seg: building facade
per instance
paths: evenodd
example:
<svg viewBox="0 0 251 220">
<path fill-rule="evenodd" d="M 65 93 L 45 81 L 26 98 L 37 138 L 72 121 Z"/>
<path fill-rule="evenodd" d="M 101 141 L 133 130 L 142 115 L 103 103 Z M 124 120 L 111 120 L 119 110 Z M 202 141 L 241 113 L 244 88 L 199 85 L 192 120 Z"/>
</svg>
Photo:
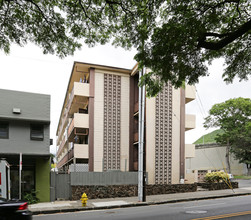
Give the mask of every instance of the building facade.
<svg viewBox="0 0 251 220">
<path fill-rule="evenodd" d="M 0 158 L 4 158 L 10 165 L 11 197 L 12 198 L 19 198 L 19 176 L 20 152 L 22 155 L 22 196 L 35 190 L 40 201 L 50 201 L 50 121 L 50 96 L 46 95 L 23 92 L 0 89 Z"/>
<path fill-rule="evenodd" d="M 187 161 L 187 166 L 192 172 L 196 174 L 196 182 L 200 182 L 203 181 L 205 174 L 209 172 L 218 171 L 226 171 L 234 175 L 240 175 L 238 176 L 247 175 L 247 168 L 245 164 L 241 163 L 239 163 L 239 161 L 235 159 L 233 154 L 229 154 L 229 164 L 226 156 L 227 154 L 227 147 L 225 146 L 221 146 L 215 143 L 211 143 L 213 144 L 197 144 L 195 147 L 195 157 L 192 158 Z M 228 163 L 231 169 L 229 171 Z"/>
<path fill-rule="evenodd" d="M 138 70 L 137 65 L 132 69 L 124 69 L 99 65 L 75 62 L 71 74 L 57 130 L 57 149 L 58 170 L 93 171 L 100 172 L 109 170 L 132 171 L 138 171 L 138 96 L 139 92 L 138 85 Z M 185 130 L 193 129 L 195 126 L 195 116 L 185 114 L 185 104 L 195 99 L 194 94 L 189 86 L 185 89 L 176 89 L 169 83 L 158 96 L 153 98 L 146 98 L 145 117 L 145 148 L 146 170 L 148 174 L 148 182 L 151 184 L 180 183 L 180 179 L 186 179 L 192 183 L 194 180 L 193 176 L 186 172 L 185 163 L 186 158 L 194 157 L 194 145 L 185 145 Z"/>
</svg>

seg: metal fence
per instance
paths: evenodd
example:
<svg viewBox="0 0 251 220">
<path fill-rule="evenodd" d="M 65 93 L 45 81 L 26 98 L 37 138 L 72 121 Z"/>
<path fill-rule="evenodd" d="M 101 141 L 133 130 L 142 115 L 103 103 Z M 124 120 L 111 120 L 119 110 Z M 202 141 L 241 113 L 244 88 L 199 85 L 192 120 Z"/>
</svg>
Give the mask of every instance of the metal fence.
<svg viewBox="0 0 251 220">
<path fill-rule="evenodd" d="M 70 174 L 64 173 L 51 172 L 51 201 L 60 200 L 67 200 L 71 199 L 71 186 L 84 185 L 134 185 L 138 184 L 138 172 L 132 172 L 110 171 L 106 172 L 71 172 Z"/>
<path fill-rule="evenodd" d="M 136 172 L 72 172 L 71 175 L 71 184 L 72 186 L 81 185 L 133 185 L 138 183 L 138 173 Z"/>
<path fill-rule="evenodd" d="M 51 201 L 60 200 L 67 200 L 71 199 L 71 189 L 70 176 L 69 174 L 61 173 L 51 172 L 51 180 L 50 193 Z"/>
</svg>

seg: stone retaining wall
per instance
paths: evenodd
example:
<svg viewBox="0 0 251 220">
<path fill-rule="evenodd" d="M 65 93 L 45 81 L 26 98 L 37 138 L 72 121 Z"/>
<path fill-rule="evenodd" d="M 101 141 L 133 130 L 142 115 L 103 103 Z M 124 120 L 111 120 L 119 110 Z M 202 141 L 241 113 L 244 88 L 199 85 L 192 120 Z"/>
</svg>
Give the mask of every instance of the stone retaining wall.
<svg viewBox="0 0 251 220">
<path fill-rule="evenodd" d="M 130 197 L 137 196 L 138 194 L 138 186 L 136 185 L 112 185 L 108 186 L 72 186 L 72 200 L 79 200 L 83 193 L 86 193 L 89 199 L 105 198 L 126 197 Z M 197 190 L 197 184 L 175 184 L 167 185 L 169 184 L 165 185 L 147 185 L 146 190 L 146 194 L 148 195 L 167 194 L 174 193 L 189 192 L 193 192 Z"/>
<path fill-rule="evenodd" d="M 202 186 L 200 187 L 210 190 L 215 190 L 230 189 L 230 186 L 232 186 L 232 188 L 238 188 L 238 182 L 231 182 L 231 185 L 227 184 L 224 182 L 220 183 L 198 183 L 198 186 Z"/>
</svg>

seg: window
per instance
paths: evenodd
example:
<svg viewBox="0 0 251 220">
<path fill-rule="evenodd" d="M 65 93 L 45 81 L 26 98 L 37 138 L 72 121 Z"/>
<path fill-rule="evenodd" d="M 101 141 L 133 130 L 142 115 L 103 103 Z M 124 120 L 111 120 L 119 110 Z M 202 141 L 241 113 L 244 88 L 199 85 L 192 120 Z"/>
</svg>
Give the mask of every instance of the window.
<svg viewBox="0 0 251 220">
<path fill-rule="evenodd" d="M 3 139 L 8 139 L 9 137 L 9 124 L 6 122 L 0 122 L 0 138 Z"/>
<path fill-rule="evenodd" d="M 44 129 L 43 125 L 38 125 L 38 124 L 36 125 L 31 125 L 31 135 L 30 133 L 31 137 L 30 135 L 31 140 L 38 140 L 42 141 L 44 138 Z"/>
</svg>

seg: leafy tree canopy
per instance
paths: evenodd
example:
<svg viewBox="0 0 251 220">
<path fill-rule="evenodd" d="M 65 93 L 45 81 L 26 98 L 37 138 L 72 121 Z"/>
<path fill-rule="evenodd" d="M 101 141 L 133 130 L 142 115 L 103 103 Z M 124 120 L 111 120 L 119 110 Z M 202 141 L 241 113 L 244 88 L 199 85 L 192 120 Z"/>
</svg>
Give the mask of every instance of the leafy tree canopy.
<svg viewBox="0 0 251 220">
<path fill-rule="evenodd" d="M 218 143 L 230 146 L 230 150 L 240 162 L 249 165 L 248 168 L 251 168 L 251 99 L 247 98 L 237 98 L 231 99 L 226 101 L 222 103 L 216 104 L 211 108 L 209 112 L 209 116 L 205 120 L 204 125 L 206 128 L 213 127 L 220 127 L 224 133 L 217 135 L 216 139 L 217 143 Z"/>
<path fill-rule="evenodd" d="M 146 84 L 150 95 L 155 95 L 166 81 L 170 80 L 177 88 L 185 81 L 190 84 L 198 82 L 198 77 L 208 75 L 206 62 L 210 62 L 216 57 L 225 57 L 226 68 L 223 77 L 225 81 L 230 82 L 237 76 L 241 80 L 246 80 L 250 74 L 251 48 L 250 32 L 251 28 L 251 2 L 247 0 L 146 0 L 139 1 L 131 0 L 22 0 L 0 0 L 0 48 L 9 53 L 11 43 L 23 45 L 30 41 L 42 47 L 44 53 L 54 53 L 61 57 L 73 54 L 75 50 L 80 48 L 83 43 L 93 46 L 97 43 L 104 44 L 111 40 L 115 46 L 120 46 L 127 49 L 134 47 L 138 50 L 135 58 L 139 63 L 140 67 L 145 66 L 153 70 L 142 78 L 142 84 Z"/>
</svg>

